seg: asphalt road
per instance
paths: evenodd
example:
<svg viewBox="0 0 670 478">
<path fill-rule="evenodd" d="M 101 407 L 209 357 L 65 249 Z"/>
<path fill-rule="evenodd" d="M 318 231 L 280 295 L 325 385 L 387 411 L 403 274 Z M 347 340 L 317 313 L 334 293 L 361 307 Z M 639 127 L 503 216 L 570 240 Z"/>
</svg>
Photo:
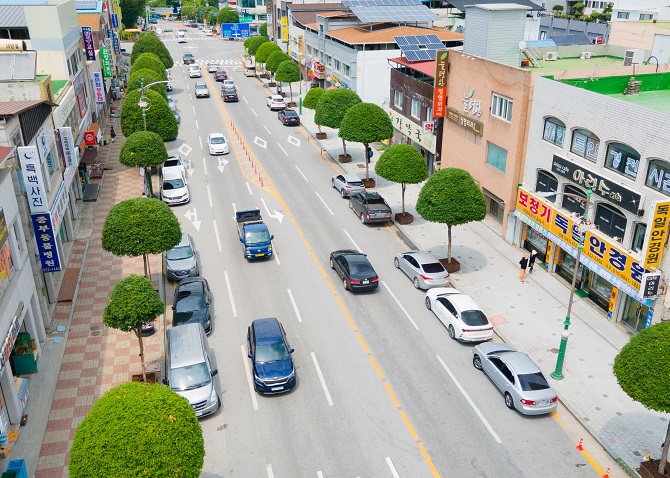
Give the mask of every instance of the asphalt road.
<svg viewBox="0 0 670 478">
<path fill-rule="evenodd" d="M 208 280 L 214 296 L 214 330 L 209 339 L 219 372 L 217 383 L 223 406 L 218 413 L 201 421 L 206 445 L 204 477 L 539 477 L 598 477 L 559 422 L 564 410 L 559 408 L 557 416 L 525 417 L 505 407 L 503 398 L 486 376 L 472 368 L 472 346 L 452 341 L 439 321 L 423 305 L 424 295 L 392 264 L 395 253 L 407 249 L 391 227 L 362 224 L 329 184 L 339 167 L 322 158 L 301 127 L 284 127 L 264 104 L 267 92 L 255 78 L 245 78 L 241 66 L 242 43 L 221 41 L 187 27 L 188 43 L 176 43 L 177 22 L 160 22 L 176 30 L 161 35 L 177 64 L 172 69 L 173 93 L 182 118 L 178 140 L 167 144 L 170 154 L 180 153 L 187 162 L 192 202 L 173 208 L 184 229 L 193 236 L 200 255 L 203 276 Z M 294 352 L 298 378 L 297 389 L 284 395 L 260 396 L 253 391 L 246 345 L 246 329 L 254 318 L 276 316 L 283 324 Z M 367 253 L 381 279 L 377 292 L 353 294 L 345 290 L 327 261 L 331 250 L 354 247 Z M 243 257 L 234 222 L 234 211 L 259 207 L 274 237 L 274 259 L 248 263 Z M 210 86 L 210 98 L 194 99 L 194 84 L 181 60 L 184 52 L 192 52 L 197 60 L 222 60 L 239 91 L 240 103 L 223 103 L 219 95 L 220 86 L 204 68 L 202 79 Z M 209 156 L 205 139 L 210 132 L 222 132 L 231 142 L 231 154 L 217 157 Z"/>
</svg>

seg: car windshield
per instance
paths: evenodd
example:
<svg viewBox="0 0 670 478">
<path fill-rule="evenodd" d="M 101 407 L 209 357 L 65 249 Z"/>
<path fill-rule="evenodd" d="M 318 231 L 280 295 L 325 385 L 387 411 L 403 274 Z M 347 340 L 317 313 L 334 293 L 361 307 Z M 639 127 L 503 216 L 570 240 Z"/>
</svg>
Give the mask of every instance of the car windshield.
<svg viewBox="0 0 670 478">
<path fill-rule="evenodd" d="M 163 184 L 163 190 L 171 190 L 180 189 L 185 187 L 185 182 L 181 179 L 171 179 L 169 180 L 165 180 Z"/>
<path fill-rule="evenodd" d="M 251 232 L 247 232 L 245 235 L 245 240 L 246 244 L 254 244 L 265 243 L 270 241 L 270 235 L 268 231 L 255 231 Z"/>
<path fill-rule="evenodd" d="M 443 266 L 438 262 L 434 263 L 425 263 L 421 264 L 421 265 L 423 269 L 426 273 L 440 273 L 445 272 L 445 270 Z"/>
<path fill-rule="evenodd" d="M 187 259 L 193 257 L 194 253 L 193 249 L 189 246 L 183 246 L 179 247 L 175 247 L 167 252 L 166 257 L 169 260 L 178 260 Z"/>
<path fill-rule="evenodd" d="M 255 361 L 261 363 L 272 362 L 282 360 L 286 360 L 289 356 L 288 350 L 283 342 L 276 342 L 278 343 L 266 344 L 261 344 L 257 345 L 255 355 Z"/>
<path fill-rule="evenodd" d="M 289 111 L 284 114 L 288 117 L 295 117 L 299 116 L 293 111 Z"/>
<path fill-rule="evenodd" d="M 518 376 L 520 384 L 522 390 L 527 391 L 533 391 L 544 390 L 550 388 L 550 386 L 545 378 L 541 372 L 529 374 L 522 374 Z"/>
<path fill-rule="evenodd" d="M 180 296 L 175 306 L 175 312 L 179 313 L 190 312 L 197 310 L 205 309 L 206 306 L 203 294 L 193 294 L 187 291 L 184 296 Z"/>
<path fill-rule="evenodd" d="M 210 383 L 211 379 L 207 366 L 204 362 L 203 362 L 189 366 L 172 369 L 170 375 L 170 385 L 173 390 L 180 391 L 195 389 L 201 387 Z"/>
<path fill-rule="evenodd" d="M 484 313 L 478 310 L 466 310 L 461 313 L 461 319 L 466 325 L 473 326 L 483 326 L 489 324 L 488 320 Z"/>
<path fill-rule="evenodd" d="M 207 86 L 204 84 L 196 84 L 195 88 L 198 89 L 207 89 Z"/>
<path fill-rule="evenodd" d="M 226 142 L 224 137 L 212 137 L 211 140 L 211 144 L 225 144 Z"/>
</svg>

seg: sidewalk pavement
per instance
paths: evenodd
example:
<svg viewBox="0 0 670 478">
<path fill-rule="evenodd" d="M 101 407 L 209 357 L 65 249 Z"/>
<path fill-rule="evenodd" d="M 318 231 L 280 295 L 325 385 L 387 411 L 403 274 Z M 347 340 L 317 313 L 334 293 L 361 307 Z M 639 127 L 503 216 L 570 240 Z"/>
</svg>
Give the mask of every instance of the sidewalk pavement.
<svg viewBox="0 0 670 478">
<path fill-rule="evenodd" d="M 122 200 L 140 196 L 143 182 L 137 172 L 118 163 L 118 154 L 125 139 L 116 126 L 117 141 L 99 148 L 99 159 L 106 169 L 98 201 L 81 205 L 76 236 L 67 267 L 79 269 L 78 285 L 72 303 L 58 303 L 48 340 L 43 345 L 38 374 L 32 376 L 27 407 L 28 423 L 22 427 L 11 457 L 0 461 L 0 468 L 5 469 L 8 459 L 25 458 L 30 477 L 43 478 L 67 477 L 68 453 L 78 425 L 96 400 L 112 387 L 131 380 L 132 375 L 140 372 L 137 340 L 134 335 L 103 327 L 101 317 L 115 283 L 131 273 L 143 274 L 142 258 L 118 258 L 102 250 L 100 236 L 105 217 L 112 206 Z M 538 267 L 526 284 L 519 283 L 517 263 L 522 251 L 504 241 L 485 221 L 454 228 L 452 254 L 461 262 L 461 271 L 452 275 L 452 284 L 478 301 L 496 325 L 496 332 L 507 342 L 528 353 L 547 374 L 553 369 L 569 292 L 566 282 Z M 659 456 L 669 416 L 649 411 L 629 398 L 619 387 L 611 370 L 614 357 L 628 340 L 627 336 L 590 303 L 578 298 L 573 308 L 571 332 L 564 369 L 565 379 L 561 381 L 550 379 L 564 405 L 613 457 L 634 469 L 646 455 Z M 407 242 L 444 258 L 446 250 L 446 226 L 426 222 L 413 210 L 421 185 L 408 185 L 405 198 L 406 210 L 415 216 L 413 224 L 397 227 Z M 303 109 L 302 121 L 313 143 L 331 160 L 341 153 L 342 144 L 335 131 L 325 128 L 329 138 L 320 142 L 313 139 L 316 128 L 311 110 Z M 145 339 L 146 363 L 151 367 L 161 363 L 163 324 L 158 319 L 156 334 Z M 400 206 L 401 186 L 377 177 L 377 188 L 397 213 Z M 349 144 L 347 149 L 354 159 L 344 169 L 364 177 L 363 148 L 361 144 Z M 151 257 L 152 280 L 161 290 L 160 257 Z M 380 153 L 375 151 L 371 166 L 372 176 Z M 112 118 L 103 137 L 108 137 L 111 125 L 119 126 Z M 56 331 L 59 324 L 64 326 L 64 332 Z"/>
</svg>

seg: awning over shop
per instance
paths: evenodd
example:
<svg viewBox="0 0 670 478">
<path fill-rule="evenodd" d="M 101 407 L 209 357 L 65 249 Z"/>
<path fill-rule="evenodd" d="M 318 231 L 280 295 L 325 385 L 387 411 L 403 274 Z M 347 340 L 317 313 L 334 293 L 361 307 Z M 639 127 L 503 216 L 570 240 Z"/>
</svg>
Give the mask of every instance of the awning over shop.
<svg viewBox="0 0 670 478">
<path fill-rule="evenodd" d="M 81 162 L 81 163 L 88 164 L 94 164 L 97 157 L 97 150 L 93 149 L 85 149 Z"/>
<path fill-rule="evenodd" d="M 97 123 L 91 123 L 90 130 L 91 130 L 95 133 L 97 141 L 100 142 L 102 138 L 101 133 L 101 129 L 99 124 Z"/>
</svg>

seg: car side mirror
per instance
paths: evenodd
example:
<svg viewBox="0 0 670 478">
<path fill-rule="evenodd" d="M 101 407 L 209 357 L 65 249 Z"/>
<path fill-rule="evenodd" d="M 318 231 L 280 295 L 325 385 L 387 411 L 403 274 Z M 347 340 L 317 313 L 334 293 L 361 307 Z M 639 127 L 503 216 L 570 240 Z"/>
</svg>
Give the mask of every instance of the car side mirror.
<svg viewBox="0 0 670 478">
<path fill-rule="evenodd" d="M 240 238 L 239 241 L 243 243 L 244 242 L 243 238 Z"/>
<path fill-rule="evenodd" d="M 270 240 L 273 240 L 274 239 L 274 235 L 271 235 L 270 238 Z"/>
<path fill-rule="evenodd" d="M 254 354 L 250 353 L 248 354 L 248 358 L 253 359 L 253 355 Z"/>
<path fill-rule="evenodd" d="M 172 310 L 175 310 L 175 306 L 173 305 L 171 306 Z"/>
<path fill-rule="evenodd" d="M 211 374 L 212 377 L 217 375 L 218 373 L 218 369 L 216 369 L 212 371 Z"/>
<path fill-rule="evenodd" d="M 289 350 L 289 354 L 293 353 L 294 351 L 294 349 L 292 348 L 290 349 Z"/>
</svg>

